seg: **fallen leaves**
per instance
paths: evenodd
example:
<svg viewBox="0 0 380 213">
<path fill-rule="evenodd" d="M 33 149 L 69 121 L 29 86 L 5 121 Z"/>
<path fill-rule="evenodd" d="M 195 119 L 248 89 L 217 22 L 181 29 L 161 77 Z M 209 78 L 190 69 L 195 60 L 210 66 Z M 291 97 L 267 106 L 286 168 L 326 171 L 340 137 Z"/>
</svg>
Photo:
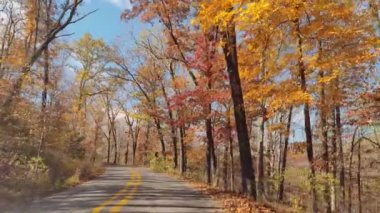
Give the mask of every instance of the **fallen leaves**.
<svg viewBox="0 0 380 213">
<path fill-rule="evenodd" d="M 266 213 L 277 212 L 277 211 L 263 203 L 256 203 L 251 199 L 247 197 L 237 193 L 233 192 L 228 192 L 218 188 L 210 186 L 204 183 L 198 182 L 193 181 L 187 178 L 181 177 L 180 178 L 185 181 L 192 186 L 191 187 L 196 189 L 205 195 L 210 196 L 218 203 L 220 203 L 224 210 L 224 212 L 231 213 Z"/>
</svg>

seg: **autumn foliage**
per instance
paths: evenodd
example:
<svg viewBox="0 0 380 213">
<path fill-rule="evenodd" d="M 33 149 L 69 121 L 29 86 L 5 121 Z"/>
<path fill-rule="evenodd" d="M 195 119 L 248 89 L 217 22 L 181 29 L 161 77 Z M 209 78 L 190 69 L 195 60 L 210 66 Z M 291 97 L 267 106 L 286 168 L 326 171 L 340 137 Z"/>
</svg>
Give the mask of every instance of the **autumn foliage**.
<svg viewBox="0 0 380 213">
<path fill-rule="evenodd" d="M 379 82 L 379 2 L 371 0 L 326 1 L 276 0 L 130 0 L 131 7 L 120 14 L 120 19 L 129 25 L 138 21 L 146 24 L 140 35 L 121 35 L 127 39 L 109 43 L 86 34 L 76 41 L 64 42 L 64 29 L 86 17 L 77 12 L 83 1 L 35 1 L 8 1 L 1 2 L 1 16 L 8 17 L 1 21 L 0 78 L 0 147 L 0 170 L 4 171 L 0 178 L 8 181 L 23 174 L 27 177 L 43 177 L 56 184 L 64 182 L 53 168 L 55 164 L 67 165 L 65 176 L 71 176 L 76 168 L 93 167 L 98 163 L 150 166 L 157 171 L 175 173 L 192 180 L 206 183 L 208 190 L 225 200 L 231 211 L 252 212 L 290 209 L 302 212 L 374 212 L 379 191 L 373 186 L 378 185 L 379 123 L 380 115 Z M 75 162 L 73 168 L 60 161 L 60 157 L 69 162 Z M 263 208 L 262 203 L 271 203 Z"/>
</svg>

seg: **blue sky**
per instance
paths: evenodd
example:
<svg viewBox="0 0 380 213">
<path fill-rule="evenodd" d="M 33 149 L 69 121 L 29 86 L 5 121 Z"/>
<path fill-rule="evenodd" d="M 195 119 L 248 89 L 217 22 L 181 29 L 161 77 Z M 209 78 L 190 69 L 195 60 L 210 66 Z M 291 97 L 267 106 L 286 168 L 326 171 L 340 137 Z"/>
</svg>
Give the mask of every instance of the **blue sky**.
<svg viewBox="0 0 380 213">
<path fill-rule="evenodd" d="M 91 11 L 96 10 L 96 12 L 87 17 L 83 20 L 70 26 L 66 31 L 68 33 L 76 33 L 72 36 L 70 36 L 69 40 L 79 39 L 81 37 L 86 33 L 90 33 L 94 38 L 101 38 L 110 43 L 114 42 L 121 37 L 124 41 L 124 38 L 129 37 L 131 32 L 132 32 L 137 36 L 144 27 L 144 25 L 137 20 L 132 20 L 127 23 L 121 20 L 120 17 L 121 13 L 126 9 L 130 7 L 129 0 L 85 0 L 85 4 L 79 9 L 79 14 L 85 14 Z"/>
</svg>

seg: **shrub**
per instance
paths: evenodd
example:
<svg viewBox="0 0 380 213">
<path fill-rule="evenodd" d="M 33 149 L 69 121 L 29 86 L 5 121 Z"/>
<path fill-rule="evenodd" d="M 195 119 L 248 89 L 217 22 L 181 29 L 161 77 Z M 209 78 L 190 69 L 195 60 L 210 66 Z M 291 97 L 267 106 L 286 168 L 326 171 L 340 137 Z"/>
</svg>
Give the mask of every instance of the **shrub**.
<svg viewBox="0 0 380 213">
<path fill-rule="evenodd" d="M 164 158 L 160 156 L 156 156 L 152 153 L 148 153 L 149 165 L 152 170 L 156 172 L 168 172 L 170 168 L 170 166 L 168 166 L 168 162 Z"/>
<path fill-rule="evenodd" d="M 76 185 L 80 183 L 80 175 L 81 171 L 78 167 L 75 172 L 74 175 L 73 175 L 64 181 L 63 187 L 71 187 Z"/>
<path fill-rule="evenodd" d="M 104 167 L 100 164 L 95 164 L 88 161 L 84 161 L 81 166 L 80 169 L 80 180 L 87 180 L 93 178 L 98 175 L 104 172 Z"/>
</svg>

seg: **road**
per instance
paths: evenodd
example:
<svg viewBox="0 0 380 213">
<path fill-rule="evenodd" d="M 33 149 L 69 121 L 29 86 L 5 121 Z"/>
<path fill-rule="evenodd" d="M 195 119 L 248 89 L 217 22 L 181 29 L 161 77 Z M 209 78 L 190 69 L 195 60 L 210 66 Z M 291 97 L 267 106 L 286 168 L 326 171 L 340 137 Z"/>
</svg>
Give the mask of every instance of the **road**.
<svg viewBox="0 0 380 213">
<path fill-rule="evenodd" d="M 25 209 L 21 210 L 15 210 L 15 212 L 53 212 L 90 212 L 94 213 L 105 212 L 129 212 L 133 213 L 144 212 L 155 212 L 168 213 L 172 212 L 179 213 L 200 213 L 223 212 L 213 200 L 188 187 L 185 183 L 174 179 L 166 175 L 155 173 L 148 169 L 142 168 L 116 167 L 107 167 L 105 173 L 94 180 L 82 184 L 76 187 L 70 189 L 36 201 Z"/>
</svg>

